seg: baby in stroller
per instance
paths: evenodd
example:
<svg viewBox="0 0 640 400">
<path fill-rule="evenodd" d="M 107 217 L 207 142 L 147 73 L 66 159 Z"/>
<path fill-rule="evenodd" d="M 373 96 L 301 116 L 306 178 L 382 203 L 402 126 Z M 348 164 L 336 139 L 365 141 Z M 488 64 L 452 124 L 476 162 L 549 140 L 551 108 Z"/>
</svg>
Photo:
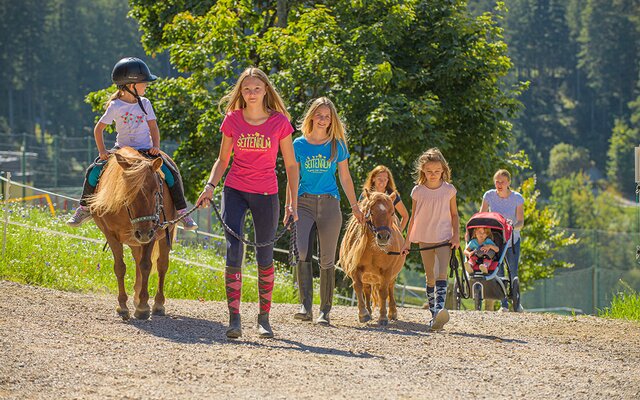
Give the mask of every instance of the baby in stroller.
<svg viewBox="0 0 640 400">
<path fill-rule="evenodd" d="M 480 227 L 473 230 L 473 237 L 468 243 L 464 251 L 464 253 L 468 261 L 465 264 L 465 268 L 469 274 L 480 271 L 484 274 L 494 271 L 498 265 L 498 261 L 494 258 L 499 251 L 499 248 L 493 240 L 493 235 L 491 229 L 486 227 Z"/>
</svg>

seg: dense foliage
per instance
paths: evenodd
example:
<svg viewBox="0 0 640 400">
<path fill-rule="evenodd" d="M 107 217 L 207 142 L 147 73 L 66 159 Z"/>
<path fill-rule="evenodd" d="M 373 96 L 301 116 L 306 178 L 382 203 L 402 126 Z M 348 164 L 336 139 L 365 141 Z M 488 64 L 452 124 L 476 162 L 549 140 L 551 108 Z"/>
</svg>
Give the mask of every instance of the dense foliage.
<svg viewBox="0 0 640 400">
<path fill-rule="evenodd" d="M 238 71 L 252 65 L 268 71 L 296 120 L 309 100 L 321 95 L 329 96 L 337 105 L 349 129 L 351 163 L 355 182 L 360 183 L 369 169 L 379 163 L 387 164 L 396 173 L 402 193 L 409 193 L 414 159 L 428 147 L 439 146 L 453 167 L 454 181 L 462 198 L 477 198 L 485 188 L 483 178 L 490 175 L 498 165 L 507 165 L 510 160 L 507 150 L 511 125 L 508 121 L 518 109 L 519 103 L 515 98 L 521 87 L 505 88 L 500 83 L 511 67 L 500 29 L 492 16 L 469 17 L 464 1 L 339 1 L 323 2 L 287 1 L 285 9 L 276 7 L 284 2 L 243 1 L 191 2 L 175 0 L 164 2 L 133 0 L 131 13 L 140 23 L 147 52 L 168 51 L 172 63 L 185 77 L 165 80 L 154 86 L 153 96 L 164 134 L 181 142 L 177 155 L 193 199 L 215 158 L 220 139 L 218 128 L 222 117 L 216 103 L 235 81 Z"/>
<path fill-rule="evenodd" d="M 552 149 L 557 143 L 565 143 L 588 151 L 600 175 L 608 175 L 612 184 L 628 198 L 633 198 L 634 182 L 629 176 L 628 169 L 633 146 L 638 144 L 637 132 L 640 115 L 637 105 L 640 101 L 640 3 L 636 0 L 512 0 L 507 3 L 510 8 L 504 20 L 505 39 L 509 46 L 509 53 L 515 64 L 511 79 L 530 81 L 530 89 L 520 97 L 526 109 L 513 124 L 518 146 L 526 151 L 536 172 L 545 178 Z M 496 0 L 469 0 L 470 8 L 476 13 L 492 10 Z"/>
</svg>

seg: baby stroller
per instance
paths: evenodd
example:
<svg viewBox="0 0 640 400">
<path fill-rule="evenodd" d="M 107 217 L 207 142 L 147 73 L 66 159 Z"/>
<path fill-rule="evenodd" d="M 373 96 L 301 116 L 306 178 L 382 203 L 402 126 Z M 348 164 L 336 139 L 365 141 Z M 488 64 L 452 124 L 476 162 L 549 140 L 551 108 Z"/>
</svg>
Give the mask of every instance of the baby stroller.
<svg viewBox="0 0 640 400">
<path fill-rule="evenodd" d="M 502 215 L 494 212 L 475 213 L 467 223 L 466 227 L 465 238 L 467 242 L 473 237 L 473 230 L 477 228 L 490 228 L 493 236 L 493 241 L 500 250 L 495 255 L 486 274 L 474 268 L 474 273 L 468 274 L 463 268 L 461 272 L 467 275 L 476 311 L 482 309 L 482 304 L 485 299 L 496 300 L 501 300 L 506 297 L 512 299 L 514 311 L 520 308 L 520 299 L 519 284 L 517 278 L 512 281 L 508 273 L 509 269 L 506 257 L 507 251 L 512 251 L 507 242 L 512 239 L 512 227 Z M 464 296 L 460 287 L 457 283 L 454 288 L 456 308 L 460 309 L 461 300 Z M 504 277 L 498 276 L 501 265 L 506 273 Z"/>
</svg>

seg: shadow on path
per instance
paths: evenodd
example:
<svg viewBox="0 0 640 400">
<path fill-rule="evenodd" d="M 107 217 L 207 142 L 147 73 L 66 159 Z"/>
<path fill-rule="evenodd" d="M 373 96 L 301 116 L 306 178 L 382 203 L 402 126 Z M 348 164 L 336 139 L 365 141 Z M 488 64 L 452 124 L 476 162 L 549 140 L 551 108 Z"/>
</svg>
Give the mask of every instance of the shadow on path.
<svg viewBox="0 0 640 400">
<path fill-rule="evenodd" d="M 293 340 L 280 338 L 276 336 L 275 338 L 258 341 L 246 341 L 228 342 L 231 343 L 236 343 L 240 345 L 249 345 L 257 347 L 272 348 L 274 349 L 289 350 L 319 354 L 368 359 L 372 358 L 383 359 L 384 357 L 373 355 L 366 351 L 361 353 L 333 348 L 323 347 L 309 345 Z M 285 345 L 273 345 L 278 342 Z"/>
<path fill-rule="evenodd" d="M 174 342 L 188 344 L 202 344 L 225 343 L 228 341 L 225 335 L 226 330 L 226 326 L 219 322 L 208 320 L 177 315 L 169 315 L 165 316 L 153 316 L 148 320 L 138 320 L 134 318 L 126 322 L 133 326 L 152 335 L 169 340 Z"/>
<path fill-rule="evenodd" d="M 348 327 L 358 331 L 376 332 L 406 336 L 426 336 L 430 333 L 426 324 L 421 324 L 413 322 L 399 321 L 390 321 L 388 326 L 381 326 L 376 323 L 378 322 L 370 322 L 366 325 L 358 327 Z"/>
<path fill-rule="evenodd" d="M 529 342 L 525 341 L 516 339 L 509 339 L 491 335 L 474 334 L 462 332 L 447 332 L 449 335 L 480 339 L 509 343 L 526 344 Z"/>
</svg>

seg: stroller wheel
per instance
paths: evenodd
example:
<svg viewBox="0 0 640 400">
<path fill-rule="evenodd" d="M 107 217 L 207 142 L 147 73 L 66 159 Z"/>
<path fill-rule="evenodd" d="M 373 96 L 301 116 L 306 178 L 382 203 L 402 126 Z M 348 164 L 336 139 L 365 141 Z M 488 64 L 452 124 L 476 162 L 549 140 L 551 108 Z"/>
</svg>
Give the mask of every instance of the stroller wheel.
<svg viewBox="0 0 640 400">
<path fill-rule="evenodd" d="M 511 296 L 513 307 L 513 311 L 516 312 L 521 312 L 522 308 L 520 303 L 520 299 L 519 282 L 517 276 L 513 281 L 511 287 Z"/>
<path fill-rule="evenodd" d="M 472 290 L 475 308 L 478 312 L 482 309 L 483 297 L 483 291 L 482 286 L 483 285 L 478 282 L 474 283 Z"/>
</svg>

